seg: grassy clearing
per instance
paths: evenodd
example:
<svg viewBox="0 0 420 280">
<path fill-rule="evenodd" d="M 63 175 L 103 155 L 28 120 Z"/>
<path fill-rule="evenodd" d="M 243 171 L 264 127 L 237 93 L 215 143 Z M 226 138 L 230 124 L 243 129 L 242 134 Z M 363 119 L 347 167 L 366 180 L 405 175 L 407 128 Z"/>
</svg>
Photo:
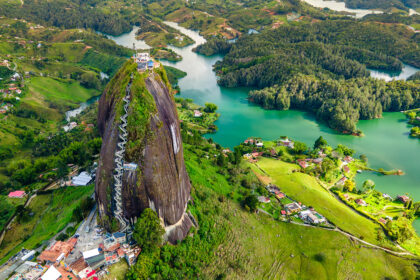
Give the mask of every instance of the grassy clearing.
<svg viewBox="0 0 420 280">
<path fill-rule="evenodd" d="M 11 229 L 7 231 L 3 241 L 0 247 L 0 263 L 4 263 L 7 259 L 22 248 L 31 249 L 38 247 L 46 240 L 52 237 L 66 226 L 70 221 L 74 209 L 83 199 L 91 194 L 93 190 L 93 186 L 88 186 L 84 187 L 69 187 L 62 189 L 57 189 L 50 193 L 38 195 L 30 203 L 29 208 L 34 215 L 28 221 L 21 224 L 14 222 L 11 227 Z"/>
<path fill-rule="evenodd" d="M 274 183 L 280 187 L 286 194 L 308 206 L 313 206 L 317 211 L 323 215 L 330 221 L 342 229 L 358 237 L 362 237 L 367 241 L 373 243 L 379 243 L 376 239 L 377 231 L 380 227 L 371 221 L 359 215 L 349 208 L 340 202 L 320 185 L 318 183 L 315 178 L 305 174 L 297 172 L 292 172 L 292 170 L 297 169 L 297 165 L 286 163 L 273 159 L 263 158 L 256 165 L 272 177 Z M 391 246 L 391 243 L 386 245 Z"/>
<path fill-rule="evenodd" d="M 6 223 L 14 213 L 14 210 L 16 206 L 24 203 L 26 198 L 16 198 L 12 199 L 2 195 L 1 197 L 0 195 L 0 230 L 4 227 Z"/>
<path fill-rule="evenodd" d="M 29 95 L 41 95 L 47 103 L 53 103 L 56 107 L 69 108 L 74 107 L 78 104 L 87 100 L 92 97 L 100 94 L 99 90 L 93 89 L 87 89 L 81 86 L 76 82 L 69 82 L 61 81 L 56 79 L 39 77 L 35 77 L 30 80 L 28 85 L 29 89 Z"/>
<path fill-rule="evenodd" d="M 108 274 L 101 278 L 103 280 L 123 280 L 128 269 L 129 268 L 127 263 L 123 258 L 123 260 L 108 267 L 109 274 Z"/>
</svg>

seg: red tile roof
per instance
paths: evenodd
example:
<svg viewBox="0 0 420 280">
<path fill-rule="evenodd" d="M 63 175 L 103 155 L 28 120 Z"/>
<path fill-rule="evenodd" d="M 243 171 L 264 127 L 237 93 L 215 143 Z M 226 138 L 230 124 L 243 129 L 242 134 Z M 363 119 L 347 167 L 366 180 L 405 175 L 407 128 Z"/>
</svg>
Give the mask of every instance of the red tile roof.
<svg viewBox="0 0 420 280">
<path fill-rule="evenodd" d="M 43 251 L 38 258 L 41 261 L 46 261 L 55 262 L 60 255 L 63 254 L 67 257 L 68 255 L 73 249 L 77 241 L 77 239 L 75 238 L 71 238 L 71 239 L 65 242 L 59 241 L 55 242 L 55 243 L 50 249 L 46 250 Z"/>
<path fill-rule="evenodd" d="M 120 245 L 121 244 L 117 243 L 115 244 L 112 246 L 111 246 L 107 249 L 104 250 L 110 252 L 117 250 L 120 246 Z"/>
<path fill-rule="evenodd" d="M 343 171 L 347 173 L 348 172 L 350 171 L 349 167 L 346 165 L 343 166 Z"/>
<path fill-rule="evenodd" d="M 125 253 L 124 252 L 120 247 L 117 251 L 118 256 L 120 257 L 124 256 Z"/>
<path fill-rule="evenodd" d="M 384 224 L 388 223 L 386 222 L 388 221 L 382 218 L 381 217 L 378 221 Z"/>
</svg>

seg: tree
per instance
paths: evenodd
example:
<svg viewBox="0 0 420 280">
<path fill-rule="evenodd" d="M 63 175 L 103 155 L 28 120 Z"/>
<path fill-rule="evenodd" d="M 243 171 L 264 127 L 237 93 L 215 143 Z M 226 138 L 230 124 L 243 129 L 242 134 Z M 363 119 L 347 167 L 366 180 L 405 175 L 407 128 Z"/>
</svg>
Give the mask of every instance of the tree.
<svg viewBox="0 0 420 280">
<path fill-rule="evenodd" d="M 57 241 L 62 241 L 66 240 L 69 236 L 67 234 L 62 232 L 62 233 L 59 234 L 56 238 Z"/>
<path fill-rule="evenodd" d="M 300 154 L 304 153 L 307 149 L 307 147 L 305 143 L 297 141 L 295 141 L 293 151 L 296 154 Z"/>
<path fill-rule="evenodd" d="M 323 262 L 324 262 L 326 258 L 324 253 L 318 253 L 314 255 L 314 259 L 317 261 L 322 263 Z"/>
<path fill-rule="evenodd" d="M 321 169 L 324 176 L 328 171 L 332 170 L 337 167 L 336 166 L 334 162 L 334 161 L 327 157 L 322 161 L 321 165 Z"/>
<path fill-rule="evenodd" d="M 181 104 L 182 108 L 187 109 L 189 109 L 189 105 L 187 100 L 186 99 L 182 99 Z"/>
<path fill-rule="evenodd" d="M 61 159 L 59 158 L 57 161 L 56 165 L 57 167 L 57 172 L 56 170 L 57 178 L 59 178 L 60 179 L 65 177 L 68 173 L 69 172 L 69 168 L 67 164 Z"/>
<path fill-rule="evenodd" d="M 141 215 L 137 221 L 134 228 L 133 238 L 142 249 L 145 252 L 150 252 L 157 248 L 162 242 L 162 237 L 165 231 L 160 224 L 160 221 L 156 213 L 150 208 L 146 208 Z"/>
<path fill-rule="evenodd" d="M 341 144 L 338 144 L 336 150 L 338 152 L 346 156 L 352 156 L 355 152 L 356 151 L 352 149 L 345 146 Z"/>
<path fill-rule="evenodd" d="M 96 76 L 95 74 L 86 72 L 87 73 L 82 74 L 80 84 L 86 88 L 91 88 L 98 89 L 100 84 L 99 80 Z"/>
<path fill-rule="evenodd" d="M 83 214 L 83 217 L 86 217 L 90 211 L 93 207 L 95 203 L 94 199 L 90 197 L 87 197 L 81 201 L 80 206 L 81 210 Z"/>
<path fill-rule="evenodd" d="M 225 158 L 224 153 L 223 155 L 222 153 L 218 155 L 217 160 L 216 162 L 218 166 L 222 167 L 225 166 L 226 162 L 225 164 Z"/>
<path fill-rule="evenodd" d="M 154 265 L 153 262 L 153 256 L 151 256 L 147 254 L 142 253 L 138 258 L 138 259 L 136 263 L 127 273 L 125 279 L 134 280 L 146 280 L 150 279 L 149 277 Z"/>
<path fill-rule="evenodd" d="M 247 206 L 251 212 L 255 212 L 258 206 L 258 200 L 256 196 L 251 194 L 246 197 L 245 198 L 243 202 L 244 207 Z"/>
<path fill-rule="evenodd" d="M 321 148 L 325 146 L 327 146 L 328 143 L 327 142 L 321 135 L 315 142 L 314 145 L 314 149 Z"/>
<path fill-rule="evenodd" d="M 345 191 L 352 192 L 353 192 L 353 191 L 355 187 L 355 183 L 351 180 L 346 180 L 344 184 L 343 190 Z"/>
<path fill-rule="evenodd" d="M 366 155 L 362 154 L 361 154 L 359 158 L 361 158 L 359 159 L 366 163 L 368 162 L 368 159 Z"/>
<path fill-rule="evenodd" d="M 73 221 L 77 223 L 83 220 L 84 216 L 83 218 L 83 212 L 80 206 L 78 206 L 73 210 L 72 214 L 71 221 Z"/>
<path fill-rule="evenodd" d="M 218 109 L 217 105 L 216 105 L 212 103 L 205 103 L 205 106 L 204 111 L 208 113 L 213 113 Z"/>
<path fill-rule="evenodd" d="M 363 184 L 363 189 L 367 190 L 371 190 L 374 189 L 375 185 L 375 183 L 371 180 L 370 179 L 366 180 Z"/>
<path fill-rule="evenodd" d="M 240 148 L 236 147 L 234 149 L 234 162 L 236 165 L 240 164 L 241 160 L 242 160 L 242 156 Z"/>
<path fill-rule="evenodd" d="M 16 214 L 18 223 L 22 223 L 28 221 L 30 219 L 30 215 L 31 211 L 29 207 L 26 207 L 26 208 L 22 205 L 20 205 L 16 207 Z"/>
</svg>

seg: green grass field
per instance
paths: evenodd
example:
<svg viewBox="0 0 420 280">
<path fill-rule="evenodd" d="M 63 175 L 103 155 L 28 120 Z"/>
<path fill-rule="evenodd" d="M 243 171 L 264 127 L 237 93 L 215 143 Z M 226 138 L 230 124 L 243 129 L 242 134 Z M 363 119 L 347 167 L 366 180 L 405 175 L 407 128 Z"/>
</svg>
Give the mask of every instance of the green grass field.
<svg viewBox="0 0 420 280">
<path fill-rule="evenodd" d="M 4 229 L 3 228 L 10 217 L 14 214 L 14 210 L 16 206 L 24 204 L 26 198 L 10 198 L 5 195 L 1 195 L 0 198 L 0 229 Z"/>
<path fill-rule="evenodd" d="M 222 274 L 227 275 L 226 279 L 384 279 L 384 276 L 393 277 L 389 279 L 414 279 L 415 275 L 409 261 L 390 255 L 384 252 L 360 247 L 345 237 L 335 232 L 305 227 L 276 221 L 264 214 L 249 214 L 232 203 L 226 203 L 223 207 L 223 213 L 230 213 L 229 222 L 231 229 L 226 240 L 218 249 L 215 254 L 215 261 L 203 271 L 209 279 L 213 279 Z"/>
<path fill-rule="evenodd" d="M 108 267 L 109 274 L 103 276 L 102 280 L 122 280 L 125 278 L 125 274 L 129 267 L 124 258 L 123 260 Z"/>
<path fill-rule="evenodd" d="M 11 229 L 7 231 L 3 241 L 0 247 L 0 263 L 3 263 L 14 254 L 23 248 L 29 249 L 33 249 L 41 245 L 42 242 L 52 237 L 66 226 L 70 221 L 73 209 L 79 204 L 82 199 L 92 194 L 93 186 L 87 186 L 85 187 L 69 187 L 56 190 L 49 194 L 44 194 L 36 196 L 31 202 L 29 206 L 33 215 L 28 221 L 21 224 L 14 222 L 11 227 Z"/>
<path fill-rule="evenodd" d="M 35 77 L 30 80 L 28 84 L 29 90 L 29 96 L 24 98 L 24 100 L 34 95 L 42 97 L 47 103 L 51 103 L 58 107 L 66 108 L 70 108 L 75 107 L 80 103 L 85 101 L 92 97 L 100 94 L 99 90 L 93 89 L 87 89 L 81 86 L 76 82 L 68 82 L 45 77 Z"/>
<path fill-rule="evenodd" d="M 377 231 L 380 227 L 373 222 L 357 214 L 351 209 L 337 200 L 335 197 L 328 192 L 312 177 L 306 174 L 291 171 L 297 169 L 297 165 L 286 163 L 275 159 L 262 158 L 257 164 L 259 168 L 265 171 L 273 179 L 273 183 L 280 187 L 280 189 L 297 201 L 299 201 L 308 206 L 312 206 L 330 221 L 342 229 L 358 237 L 362 237 L 367 241 L 373 243 L 379 243 L 376 239 Z M 391 246 L 390 243 L 385 245 Z"/>
<path fill-rule="evenodd" d="M 411 261 L 390 255 L 381 251 L 364 248 L 339 233 L 314 228 L 310 228 L 277 221 L 265 214 L 253 214 L 243 210 L 236 201 L 229 199 L 220 200 L 220 195 L 224 196 L 236 188 L 229 184 L 225 177 L 217 172 L 217 168 L 199 154 L 194 154 L 187 150 L 185 154 L 187 170 L 193 185 L 192 194 L 195 206 L 190 209 L 203 228 L 210 218 L 212 231 L 216 232 L 211 240 L 220 238 L 221 242 L 214 248 L 195 249 L 211 252 L 210 256 L 205 258 L 207 262 L 202 268 L 199 279 L 386 279 L 415 279 L 415 270 Z M 200 248 L 202 243 L 195 245 Z"/>
</svg>

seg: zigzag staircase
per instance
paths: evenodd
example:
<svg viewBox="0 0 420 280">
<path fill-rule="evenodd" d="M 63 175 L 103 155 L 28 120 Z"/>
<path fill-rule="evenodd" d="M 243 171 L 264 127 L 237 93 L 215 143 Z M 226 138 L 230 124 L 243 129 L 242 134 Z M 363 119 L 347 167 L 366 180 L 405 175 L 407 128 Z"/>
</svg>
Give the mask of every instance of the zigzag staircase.
<svg viewBox="0 0 420 280">
<path fill-rule="evenodd" d="M 115 153 L 115 157 L 114 161 L 116 165 L 114 173 L 114 199 L 115 203 L 114 214 L 115 218 L 119 221 L 120 225 L 120 231 L 123 232 L 130 229 L 129 221 L 124 217 L 122 202 L 122 180 L 124 172 L 124 166 L 125 146 L 127 142 L 128 133 L 126 129 L 127 125 L 128 110 L 130 102 L 130 96 L 131 86 L 133 75 L 131 75 L 131 78 L 125 89 L 126 94 L 123 99 L 124 105 L 124 115 L 119 118 L 121 122 L 119 126 L 120 131 L 119 136 L 119 140 L 117 145 L 117 149 Z"/>
</svg>

